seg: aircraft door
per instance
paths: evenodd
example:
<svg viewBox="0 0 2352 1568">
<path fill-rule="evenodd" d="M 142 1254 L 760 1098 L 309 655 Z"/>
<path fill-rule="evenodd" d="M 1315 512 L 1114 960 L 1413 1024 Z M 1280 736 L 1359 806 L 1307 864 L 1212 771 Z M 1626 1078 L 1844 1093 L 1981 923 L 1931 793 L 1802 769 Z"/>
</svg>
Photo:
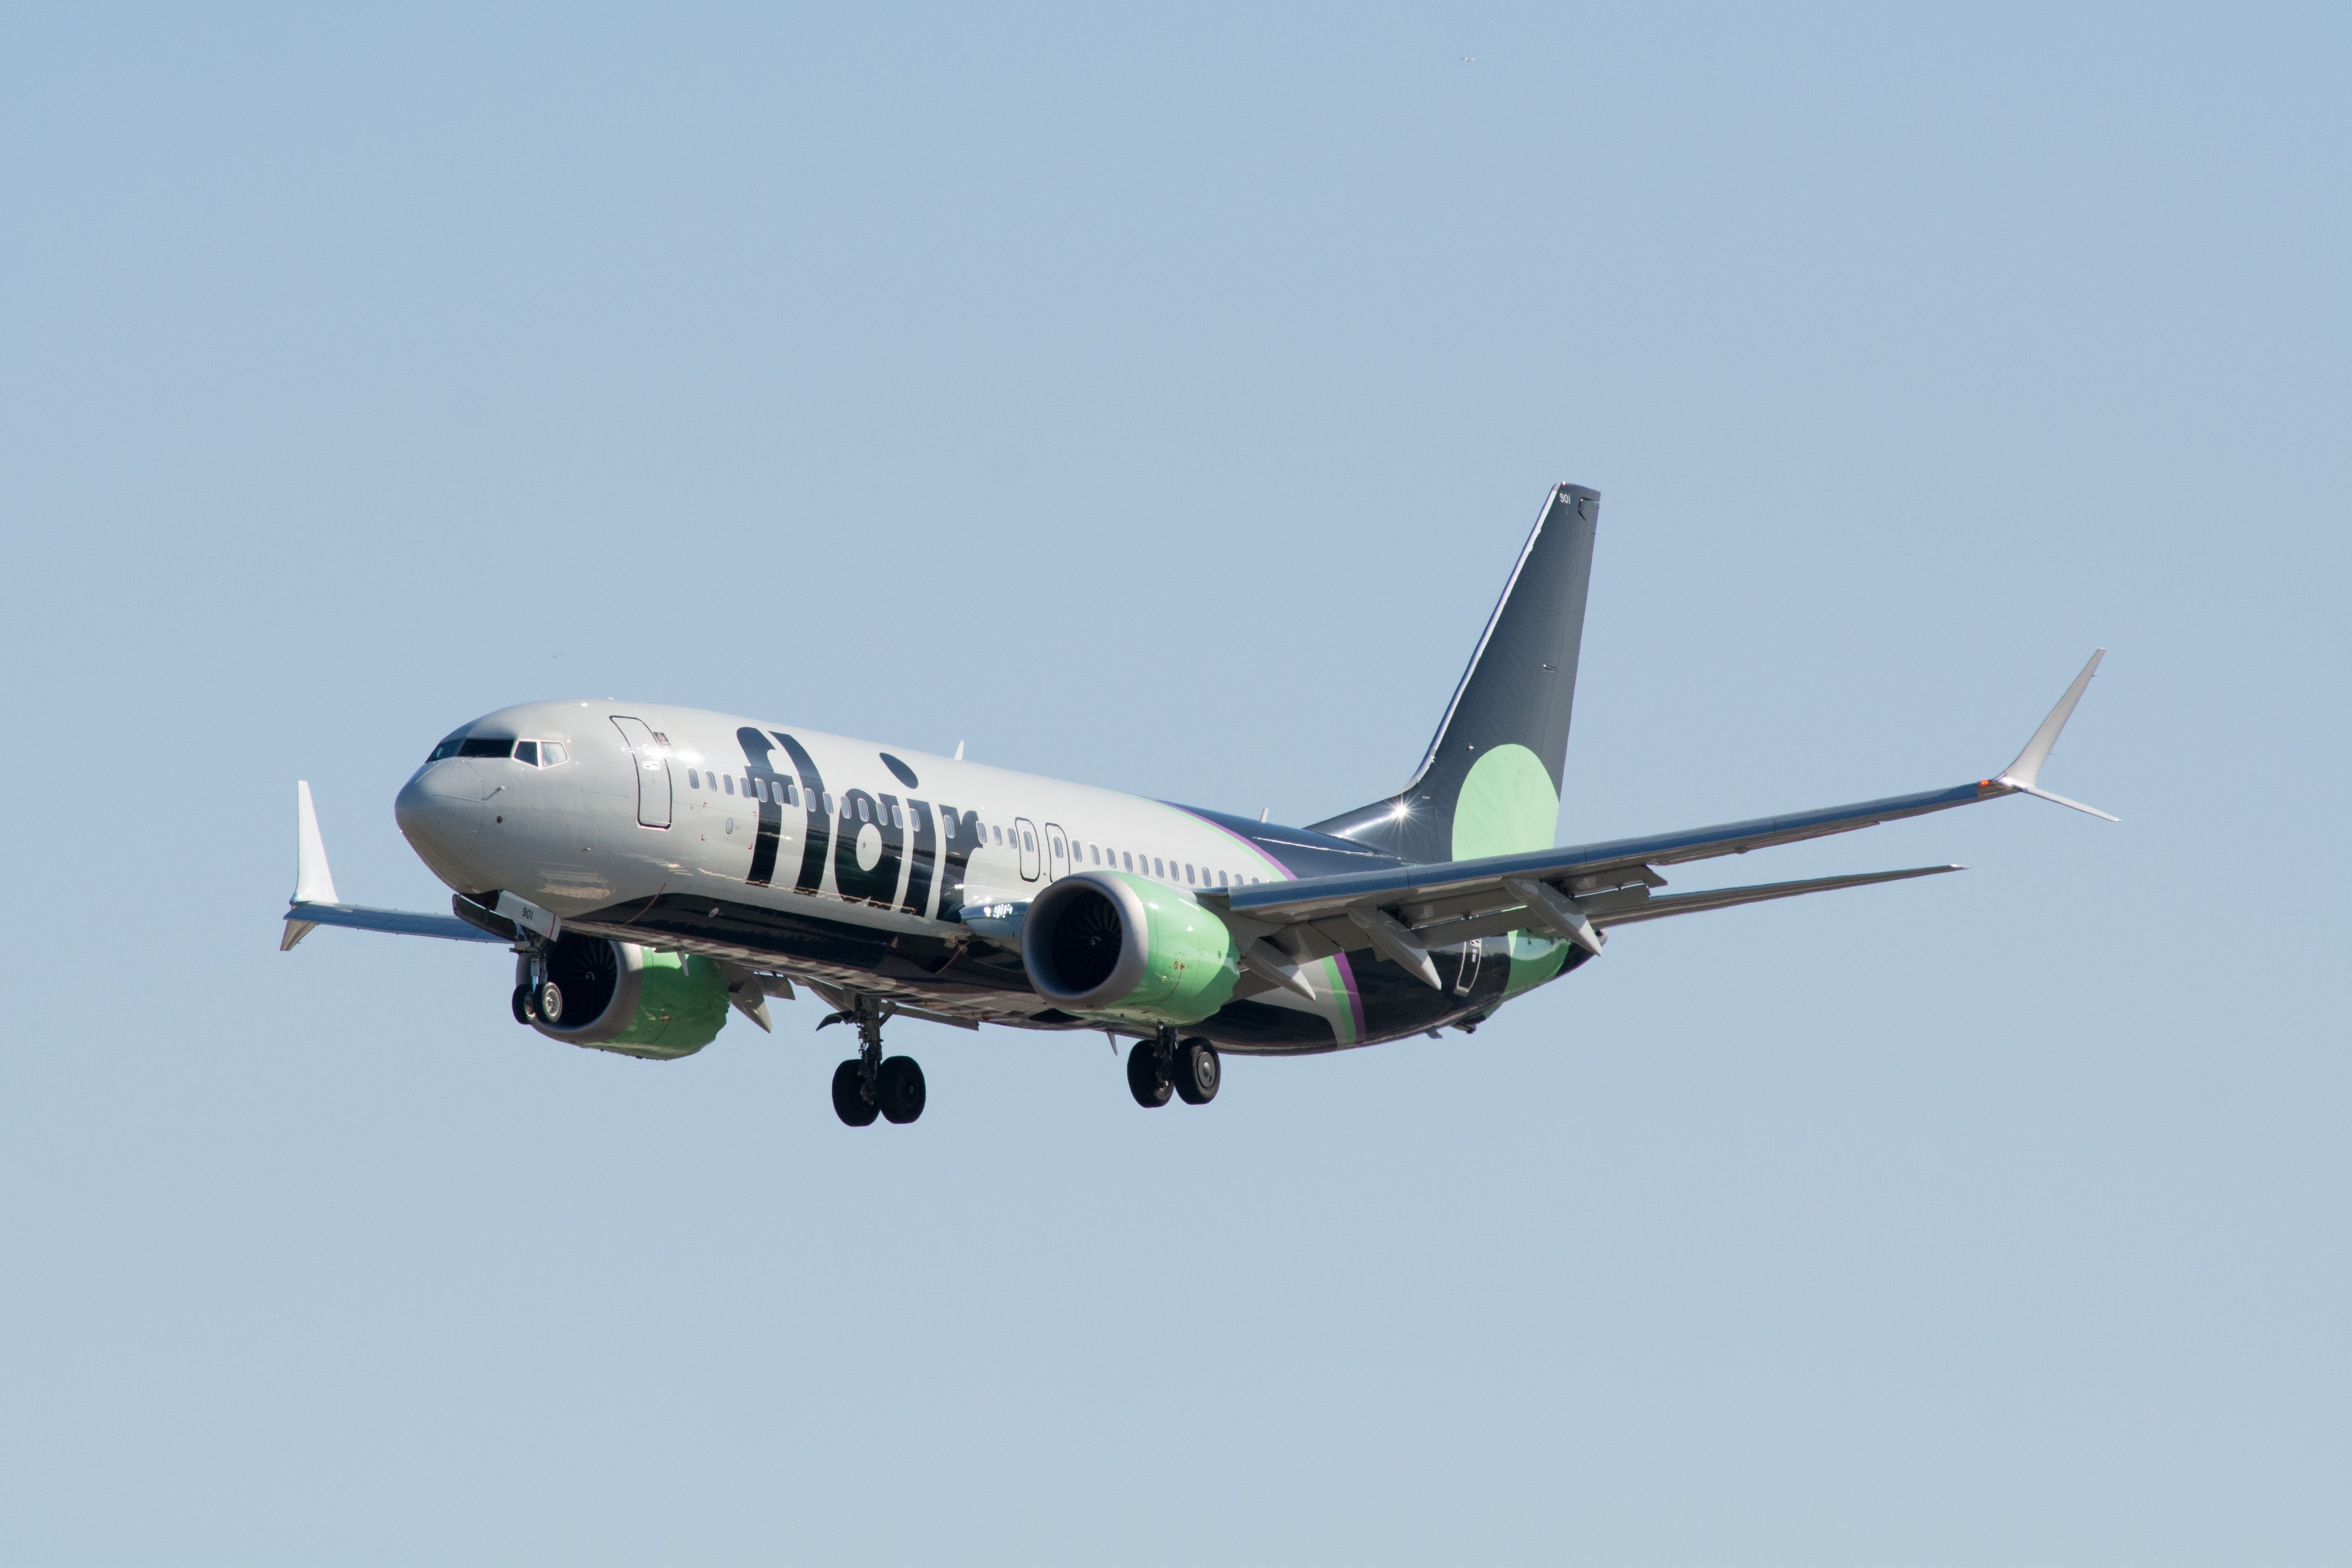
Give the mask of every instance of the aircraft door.
<svg viewBox="0 0 2352 1568">
<path fill-rule="evenodd" d="M 1025 881 L 1036 881 L 1040 875 L 1040 849 L 1034 825 L 1025 817 L 1014 818 L 1013 831 L 1018 837 L 1018 860 L 1021 878 Z"/>
<path fill-rule="evenodd" d="M 667 740 L 637 718 L 612 716 L 612 721 L 628 743 L 635 765 L 638 799 L 637 818 L 641 826 L 667 829 L 672 824 L 672 787 Z"/>
<path fill-rule="evenodd" d="M 1059 826 L 1049 822 L 1045 825 L 1044 832 L 1046 858 L 1047 881 L 1054 881 L 1068 875 L 1072 868 L 1066 837 Z"/>
</svg>

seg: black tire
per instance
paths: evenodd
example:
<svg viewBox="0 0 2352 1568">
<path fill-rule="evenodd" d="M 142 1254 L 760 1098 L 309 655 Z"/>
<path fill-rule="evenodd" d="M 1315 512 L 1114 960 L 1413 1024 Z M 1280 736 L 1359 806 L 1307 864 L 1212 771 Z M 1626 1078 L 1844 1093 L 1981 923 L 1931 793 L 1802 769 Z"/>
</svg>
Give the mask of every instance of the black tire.
<svg viewBox="0 0 2352 1568">
<path fill-rule="evenodd" d="M 1164 1106 L 1171 1097 L 1173 1085 L 1161 1072 L 1157 1044 L 1149 1040 L 1138 1042 L 1131 1049 L 1127 1063 L 1127 1075 L 1131 1092 L 1138 1104 L 1148 1109 Z"/>
<path fill-rule="evenodd" d="M 1174 1089 L 1190 1105 L 1205 1105 L 1215 1098 L 1221 1080 L 1221 1057 L 1211 1043 L 1196 1038 L 1182 1043 L 1178 1050 L 1174 1066 Z"/>
<path fill-rule="evenodd" d="M 893 1124 L 909 1124 L 919 1118 L 925 1106 L 927 1095 L 924 1075 L 917 1061 L 908 1056 L 889 1057 L 880 1064 L 878 1088 L 881 1114 Z"/>
<path fill-rule="evenodd" d="M 527 983 L 517 984 L 512 994 L 511 1006 L 515 1021 L 520 1025 L 528 1026 L 533 1022 L 531 1011 L 531 986 Z"/>
<path fill-rule="evenodd" d="M 866 1098 L 863 1063 L 854 1058 L 840 1063 L 833 1078 L 832 1093 L 834 1106 L 840 1120 L 848 1126 L 862 1127 L 869 1125 L 877 1118 L 878 1107 Z"/>
</svg>

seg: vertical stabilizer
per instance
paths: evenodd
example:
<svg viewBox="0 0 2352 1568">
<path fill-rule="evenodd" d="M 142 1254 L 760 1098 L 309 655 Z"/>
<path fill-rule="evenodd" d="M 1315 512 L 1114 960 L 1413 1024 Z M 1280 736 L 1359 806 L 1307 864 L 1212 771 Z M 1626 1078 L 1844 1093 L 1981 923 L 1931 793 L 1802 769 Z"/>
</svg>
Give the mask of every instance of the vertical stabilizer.
<svg viewBox="0 0 2352 1568">
<path fill-rule="evenodd" d="M 1563 483 L 1555 487 L 1524 547 L 1418 771 L 1399 793 L 1314 826 L 1415 861 L 1438 861 L 1548 847 L 1554 842 L 1600 499 L 1594 490 Z"/>
</svg>

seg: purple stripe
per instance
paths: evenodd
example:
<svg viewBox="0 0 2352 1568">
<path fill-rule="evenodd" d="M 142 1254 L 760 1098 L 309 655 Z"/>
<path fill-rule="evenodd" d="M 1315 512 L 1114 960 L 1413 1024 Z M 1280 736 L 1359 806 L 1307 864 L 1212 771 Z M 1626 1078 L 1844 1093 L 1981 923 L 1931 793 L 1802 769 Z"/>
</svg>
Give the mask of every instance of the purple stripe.
<svg viewBox="0 0 2352 1568">
<path fill-rule="evenodd" d="M 1297 873 L 1255 841 L 1186 807 L 1175 806 L 1173 808 L 1193 816 L 1204 825 L 1223 833 L 1249 850 L 1272 864 L 1283 873 L 1286 878 L 1297 879 Z"/>
<path fill-rule="evenodd" d="M 1366 1034 L 1364 1012 L 1355 976 L 1346 952 L 1333 954 L 1333 961 L 1343 983 L 1355 1036 L 1348 1044 L 1361 1043 Z"/>
</svg>

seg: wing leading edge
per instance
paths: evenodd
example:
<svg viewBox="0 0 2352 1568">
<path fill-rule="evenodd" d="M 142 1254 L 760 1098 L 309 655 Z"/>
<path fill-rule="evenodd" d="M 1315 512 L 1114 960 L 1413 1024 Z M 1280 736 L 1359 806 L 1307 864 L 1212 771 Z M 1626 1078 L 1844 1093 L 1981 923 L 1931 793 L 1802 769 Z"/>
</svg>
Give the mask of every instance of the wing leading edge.
<svg viewBox="0 0 2352 1568">
<path fill-rule="evenodd" d="M 1948 865 L 1654 897 L 1653 889 L 1666 884 L 1654 868 L 1801 841 L 2017 794 L 2032 795 L 2114 820 L 2106 814 L 2038 788 L 2040 769 L 2105 654 L 2097 649 L 2017 760 L 1999 775 L 1942 789 L 1683 831 L 1572 847 L 1246 886 L 1201 895 L 1259 956 L 1253 968 L 1265 976 L 1333 952 L 1371 948 L 1433 984 L 1426 950 L 1518 929 L 1547 929 L 1597 954 L 1609 926 L 1961 869 Z"/>
</svg>

